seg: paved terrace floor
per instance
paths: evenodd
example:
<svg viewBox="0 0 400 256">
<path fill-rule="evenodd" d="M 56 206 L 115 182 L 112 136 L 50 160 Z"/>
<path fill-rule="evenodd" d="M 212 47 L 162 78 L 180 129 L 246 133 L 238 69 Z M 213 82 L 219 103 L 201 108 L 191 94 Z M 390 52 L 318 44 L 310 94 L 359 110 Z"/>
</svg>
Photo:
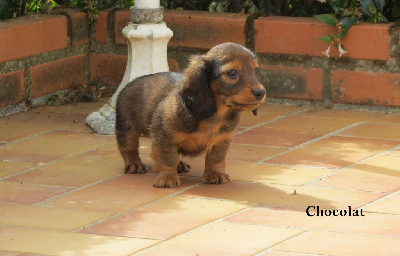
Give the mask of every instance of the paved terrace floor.
<svg viewBox="0 0 400 256">
<path fill-rule="evenodd" d="M 245 112 L 230 149 L 226 168 L 232 179 L 232 183 L 221 185 L 207 185 L 200 182 L 204 164 L 202 159 L 187 159 L 193 171 L 181 177 L 181 187 L 171 189 L 153 188 L 154 173 L 139 175 L 124 175 L 122 159 L 119 154 L 114 136 L 97 136 L 83 123 L 87 114 L 99 108 L 104 102 L 92 103 L 80 103 L 74 106 L 46 106 L 0 119 L 0 255 L 155 255 L 266 255 L 271 256 L 294 255 L 399 255 L 400 245 L 400 114 L 275 105 L 262 105 L 257 117 Z M 317 206 L 321 209 L 342 209 L 342 214 L 350 207 L 358 210 L 351 213 L 366 216 L 307 216 L 307 206 Z M 142 158 L 150 168 L 149 143 L 142 140 Z M 316 214 L 315 208 L 309 208 L 310 215 Z"/>
</svg>

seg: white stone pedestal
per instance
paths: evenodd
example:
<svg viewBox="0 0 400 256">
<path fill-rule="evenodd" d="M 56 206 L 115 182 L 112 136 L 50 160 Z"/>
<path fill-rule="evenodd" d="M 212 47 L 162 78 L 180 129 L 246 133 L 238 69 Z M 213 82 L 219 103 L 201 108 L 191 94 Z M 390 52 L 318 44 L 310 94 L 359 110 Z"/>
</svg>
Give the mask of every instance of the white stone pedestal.
<svg viewBox="0 0 400 256">
<path fill-rule="evenodd" d="M 153 73 L 169 71 L 167 59 L 167 46 L 169 39 L 173 36 L 173 32 L 166 26 L 165 21 L 157 24 L 148 23 L 146 24 L 137 24 L 130 22 L 122 31 L 128 42 L 128 59 L 125 73 L 122 81 L 114 95 L 110 99 L 110 100 L 97 111 L 90 114 L 86 119 L 86 123 L 99 134 L 108 135 L 115 134 L 115 111 L 116 101 L 120 91 L 131 81 L 137 77 Z"/>
</svg>

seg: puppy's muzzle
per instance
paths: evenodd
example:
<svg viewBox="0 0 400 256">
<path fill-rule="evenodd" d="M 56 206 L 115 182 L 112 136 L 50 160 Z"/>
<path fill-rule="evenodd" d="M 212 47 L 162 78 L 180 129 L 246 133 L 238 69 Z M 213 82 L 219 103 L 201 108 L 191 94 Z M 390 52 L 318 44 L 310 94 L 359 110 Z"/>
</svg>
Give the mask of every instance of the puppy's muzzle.
<svg viewBox="0 0 400 256">
<path fill-rule="evenodd" d="M 266 93 L 267 92 L 263 89 L 252 89 L 252 93 L 254 97 L 257 101 L 259 101 L 263 99 Z"/>
</svg>

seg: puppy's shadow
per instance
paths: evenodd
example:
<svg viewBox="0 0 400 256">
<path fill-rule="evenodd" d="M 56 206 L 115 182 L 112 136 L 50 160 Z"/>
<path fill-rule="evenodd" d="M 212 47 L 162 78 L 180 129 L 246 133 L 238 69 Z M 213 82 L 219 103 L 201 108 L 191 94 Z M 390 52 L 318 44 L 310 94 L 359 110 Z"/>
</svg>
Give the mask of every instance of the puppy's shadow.
<svg viewBox="0 0 400 256">
<path fill-rule="evenodd" d="M 317 205 L 323 208 L 335 209 L 338 202 L 333 202 L 328 199 L 322 198 L 320 193 L 315 189 L 293 185 L 277 184 L 266 182 L 248 181 L 237 179 L 232 174 L 232 179 L 231 183 L 222 184 L 218 185 L 202 183 L 202 176 L 204 169 L 204 157 L 186 158 L 182 160 L 191 166 L 191 170 L 186 173 L 180 173 L 181 183 L 183 186 L 185 181 L 194 179 L 198 181 L 198 186 L 186 190 L 179 194 L 179 195 L 231 200 L 238 202 L 247 203 L 265 204 L 286 206 L 305 207 L 312 205 Z M 148 175 L 155 175 L 152 169 L 152 165 L 150 157 L 143 156 L 142 159 L 148 168 Z M 268 170 L 264 173 L 260 174 L 260 180 L 268 180 Z M 314 192 L 320 194 L 317 196 L 312 196 Z M 227 167 L 227 172 L 229 175 L 229 170 Z M 277 175 L 276 170 L 273 175 Z M 250 170 L 242 170 L 245 172 Z M 229 164 L 236 164 L 231 162 Z"/>
</svg>

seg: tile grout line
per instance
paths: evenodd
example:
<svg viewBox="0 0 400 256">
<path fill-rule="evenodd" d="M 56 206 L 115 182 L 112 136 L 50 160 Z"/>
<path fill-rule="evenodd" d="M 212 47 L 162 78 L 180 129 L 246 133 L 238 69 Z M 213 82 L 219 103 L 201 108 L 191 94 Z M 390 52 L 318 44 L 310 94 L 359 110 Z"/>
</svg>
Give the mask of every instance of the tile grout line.
<svg viewBox="0 0 400 256">
<path fill-rule="evenodd" d="M 120 176 L 124 175 L 124 173 L 120 173 L 102 180 L 100 180 L 82 187 L 79 187 L 66 192 L 46 199 L 31 205 L 36 206 L 43 206 L 42 204 L 46 203 L 52 200 L 74 193 L 79 191 L 93 186 L 101 183 L 112 179 Z"/>
<path fill-rule="evenodd" d="M 320 180 L 323 179 L 327 178 L 333 175 L 348 169 L 351 168 L 356 165 L 364 162 L 369 160 L 386 154 L 398 150 L 396 149 L 400 149 L 400 145 L 395 147 L 388 150 L 383 151 L 367 157 L 360 160 L 352 163 L 344 167 L 333 171 L 319 177 L 310 181 L 309 181 L 302 185 L 303 186 L 307 186 Z"/>
<path fill-rule="evenodd" d="M 398 190 L 393 192 L 392 192 L 373 201 L 367 203 L 359 207 L 358 209 L 368 206 L 375 203 L 378 203 L 386 199 L 396 195 L 400 194 L 400 190 Z M 397 215 L 396 213 L 395 215 Z"/>
<path fill-rule="evenodd" d="M 236 203 L 242 204 L 246 204 L 249 206 L 242 209 L 234 212 L 214 220 L 196 227 L 192 229 L 165 240 L 161 240 L 160 243 L 153 245 L 141 250 L 131 254 L 131 256 L 140 255 L 143 253 L 147 252 L 147 251 L 157 247 L 162 246 L 162 244 L 178 239 L 191 233 L 196 231 L 197 230 L 210 225 L 221 222 L 226 219 L 230 217 L 234 216 L 258 206 L 260 204 L 256 203 L 242 203 L 238 202 Z"/>
<path fill-rule="evenodd" d="M 38 164 L 34 166 L 20 171 L 15 173 L 10 174 L 6 176 L 0 178 L 0 181 L 4 181 L 6 179 L 26 173 L 39 168 L 43 167 L 71 158 L 90 152 L 93 152 L 98 150 L 104 147 L 107 147 L 112 145 L 116 142 L 112 142 L 110 143 L 109 143 L 102 145 L 96 147 L 85 151 L 83 151 L 70 155 L 60 158 L 54 160 L 43 164 Z"/>
<path fill-rule="evenodd" d="M 240 128 L 244 128 L 244 130 L 239 131 L 234 134 L 234 136 L 239 135 L 245 132 L 252 130 L 252 129 L 260 127 L 273 122 L 278 121 L 282 119 L 296 115 L 310 108 L 306 107 L 305 108 L 279 116 L 272 119 L 256 125 L 249 127 L 241 127 L 237 126 Z"/>
<path fill-rule="evenodd" d="M 336 135 L 344 131 L 351 129 L 367 122 L 358 122 L 351 125 L 340 129 L 311 140 L 303 143 L 291 148 L 286 151 L 282 152 L 272 156 L 267 157 L 256 162 L 257 163 L 262 163 L 266 161 L 276 157 L 284 154 L 289 153 L 304 146 L 317 142 L 322 140 Z"/>
<path fill-rule="evenodd" d="M 73 124 L 67 124 L 63 126 L 61 126 L 56 128 L 41 132 L 31 135 L 29 135 L 25 137 L 9 142 L 6 142 L 8 143 L 4 145 L 0 145 L 0 148 L 7 147 L 7 146 L 16 144 L 22 142 L 39 137 L 40 136 L 45 135 L 58 131 L 64 131 L 61 129 L 64 129 L 70 126 L 75 125 Z M 74 132 L 76 132 L 75 130 Z"/>
<path fill-rule="evenodd" d="M 289 242 L 296 239 L 300 237 L 302 237 L 313 232 L 314 231 L 308 230 L 304 230 L 304 232 L 302 232 L 287 239 L 279 242 L 274 245 L 271 246 L 253 255 L 256 256 L 261 256 L 268 252 L 274 251 L 272 250 L 282 244 Z"/>
<path fill-rule="evenodd" d="M 92 226 L 106 221 L 111 219 L 128 213 L 142 208 L 156 203 L 172 197 L 176 196 L 193 188 L 195 188 L 203 184 L 199 182 L 175 192 L 165 196 L 146 203 L 122 212 L 118 212 L 110 216 L 105 218 L 88 224 L 84 226 L 71 231 L 71 232 L 76 233 Z"/>
</svg>

